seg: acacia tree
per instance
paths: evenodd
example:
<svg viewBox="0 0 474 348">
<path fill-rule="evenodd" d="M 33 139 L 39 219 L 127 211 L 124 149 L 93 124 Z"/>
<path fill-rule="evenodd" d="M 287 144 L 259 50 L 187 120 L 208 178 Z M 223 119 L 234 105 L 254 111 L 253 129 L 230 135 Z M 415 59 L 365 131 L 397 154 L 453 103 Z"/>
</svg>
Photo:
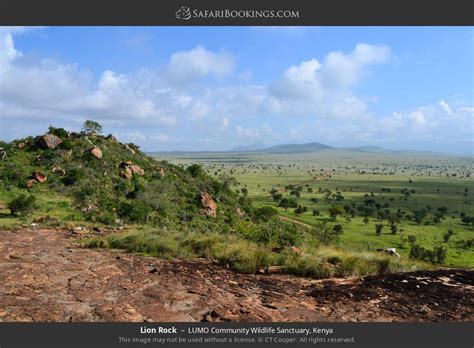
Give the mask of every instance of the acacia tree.
<svg viewBox="0 0 474 348">
<path fill-rule="evenodd" d="M 82 130 L 87 133 L 90 134 L 98 134 L 102 133 L 102 124 L 101 126 L 98 122 L 90 120 L 86 120 L 83 125 L 83 126 Z"/>
</svg>

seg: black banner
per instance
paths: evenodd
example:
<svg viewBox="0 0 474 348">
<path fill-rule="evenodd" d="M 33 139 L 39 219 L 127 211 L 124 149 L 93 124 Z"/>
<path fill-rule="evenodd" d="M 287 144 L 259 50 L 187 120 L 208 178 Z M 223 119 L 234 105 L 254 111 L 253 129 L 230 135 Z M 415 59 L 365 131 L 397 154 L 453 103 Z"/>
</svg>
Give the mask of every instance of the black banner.
<svg viewBox="0 0 474 348">
<path fill-rule="evenodd" d="M 214 0 L 175 0 L 171 1 L 157 0 L 123 0 L 105 1 L 89 0 L 75 1 L 53 0 L 1 0 L 0 5 L 0 25 L 211 25 L 420 25 L 474 25 L 474 4 L 473 0 L 425 1 L 402 0 L 392 1 L 370 0 L 333 0 L 319 1 L 297 0 L 287 1 L 279 0 L 240 0 L 235 2 Z"/>
<path fill-rule="evenodd" d="M 223 323 L 219 324 L 205 323 L 78 323 L 2 323 L 0 327 L 0 348 L 46 347 L 51 348 L 99 347 L 103 348 L 116 347 L 141 347 L 145 346 L 184 347 L 191 346 L 195 347 L 218 346 L 238 347 L 245 345 L 280 347 L 297 345 L 302 347 L 306 346 L 349 347 L 380 348 L 419 347 L 462 347 L 471 348 L 474 344 L 474 323 L 319 323 Z"/>
</svg>

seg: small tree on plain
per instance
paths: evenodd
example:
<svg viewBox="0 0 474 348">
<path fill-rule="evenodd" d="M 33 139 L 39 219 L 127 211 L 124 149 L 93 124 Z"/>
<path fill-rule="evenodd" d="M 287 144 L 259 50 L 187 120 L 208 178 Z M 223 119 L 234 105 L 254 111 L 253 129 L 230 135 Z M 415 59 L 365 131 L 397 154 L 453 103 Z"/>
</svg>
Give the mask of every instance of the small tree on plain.
<svg viewBox="0 0 474 348">
<path fill-rule="evenodd" d="M 377 224 L 375 225 L 376 235 L 379 236 L 380 236 L 382 232 L 383 228 L 383 225 L 381 224 Z"/>
</svg>

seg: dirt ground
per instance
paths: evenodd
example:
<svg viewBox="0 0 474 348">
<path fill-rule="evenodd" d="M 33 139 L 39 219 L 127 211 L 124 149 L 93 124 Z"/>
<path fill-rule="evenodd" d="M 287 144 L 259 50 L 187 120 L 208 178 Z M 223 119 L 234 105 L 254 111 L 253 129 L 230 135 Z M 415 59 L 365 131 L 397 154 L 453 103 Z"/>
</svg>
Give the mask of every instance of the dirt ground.
<svg viewBox="0 0 474 348">
<path fill-rule="evenodd" d="M 66 231 L 44 230 L 23 230 L 15 232 L 0 230 L 0 321 L 243 321 L 474 321 L 474 272 L 452 269 L 427 272 L 417 272 L 348 279 L 314 280 L 282 275 L 242 275 L 203 260 L 193 261 L 171 261 L 137 256 L 121 252 L 80 248 L 75 241 L 78 237 Z"/>
</svg>

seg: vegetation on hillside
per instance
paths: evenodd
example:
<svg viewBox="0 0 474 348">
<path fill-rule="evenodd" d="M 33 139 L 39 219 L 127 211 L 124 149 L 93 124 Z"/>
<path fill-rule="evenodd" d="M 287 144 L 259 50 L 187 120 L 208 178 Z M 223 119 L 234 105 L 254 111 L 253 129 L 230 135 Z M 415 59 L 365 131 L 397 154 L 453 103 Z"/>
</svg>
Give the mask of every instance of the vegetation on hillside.
<svg viewBox="0 0 474 348">
<path fill-rule="evenodd" d="M 346 214 L 348 210 L 335 204 L 331 211 L 332 220 L 310 225 L 281 220 L 281 208 L 285 213 L 292 209 L 298 217 L 310 213 L 299 199 L 305 192 L 302 186 L 287 186 L 289 196 L 278 196 L 279 192 L 272 192 L 272 206 L 253 203 L 246 187 L 237 188 L 238 182 L 231 172 L 212 175 L 199 164 L 175 165 L 163 160 L 157 160 L 145 154 L 134 144 L 124 144 L 111 135 L 101 135 L 102 126 L 92 121 L 87 121 L 81 132 L 69 132 L 60 128 L 50 127 L 46 134 L 1 144 L 0 179 L 0 226 L 9 227 L 32 224 L 65 228 L 77 225 L 106 226 L 117 231 L 104 237 L 86 238 L 83 244 L 93 247 L 121 248 L 133 252 L 162 257 L 204 257 L 241 272 L 275 271 L 315 277 L 362 275 L 418 269 L 428 266 L 416 259 L 442 263 L 443 254 L 422 250 L 417 254 L 424 257 L 398 258 L 381 253 L 362 251 L 355 252 L 334 247 L 346 228 L 337 221 L 338 216 Z M 344 200 L 342 192 L 322 193 L 337 202 Z"/>
</svg>

